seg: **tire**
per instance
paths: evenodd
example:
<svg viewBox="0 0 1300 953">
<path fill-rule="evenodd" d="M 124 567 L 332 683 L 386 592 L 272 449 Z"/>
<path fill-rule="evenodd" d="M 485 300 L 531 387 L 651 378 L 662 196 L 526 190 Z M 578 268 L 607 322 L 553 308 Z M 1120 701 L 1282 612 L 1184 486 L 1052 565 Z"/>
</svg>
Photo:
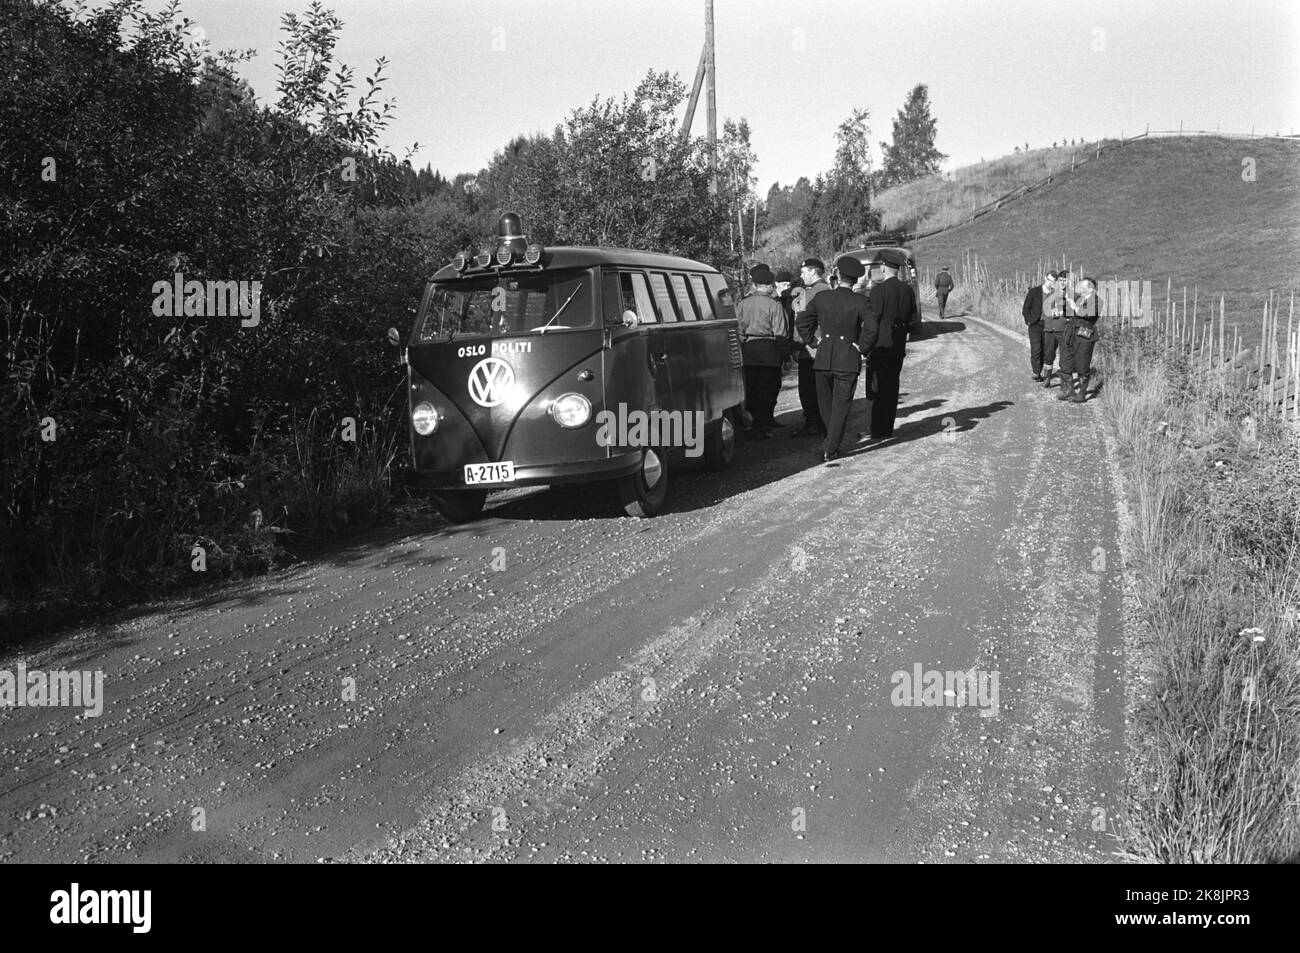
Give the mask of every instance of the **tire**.
<svg viewBox="0 0 1300 953">
<path fill-rule="evenodd" d="M 732 421 L 732 411 L 728 411 L 723 414 L 717 427 L 705 437 L 703 452 L 705 469 L 712 471 L 726 470 L 731 464 L 734 458 L 737 444 L 738 432 Z"/>
<path fill-rule="evenodd" d="M 486 504 L 487 490 L 461 490 L 459 491 L 444 491 L 431 494 L 430 497 L 437 510 L 449 521 L 457 524 L 470 522 L 480 517 Z"/>
<path fill-rule="evenodd" d="M 648 448 L 643 452 L 641 465 L 636 472 L 617 481 L 620 499 L 626 514 L 638 518 L 653 517 L 659 513 L 665 503 L 668 478 L 666 460 L 663 450 L 659 448 Z"/>
</svg>

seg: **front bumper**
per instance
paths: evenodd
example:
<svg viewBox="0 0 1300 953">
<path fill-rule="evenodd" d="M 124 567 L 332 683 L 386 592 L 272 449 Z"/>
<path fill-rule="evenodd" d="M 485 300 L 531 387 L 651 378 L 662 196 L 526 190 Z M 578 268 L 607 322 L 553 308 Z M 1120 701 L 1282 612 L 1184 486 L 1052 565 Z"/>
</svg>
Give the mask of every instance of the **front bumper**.
<svg viewBox="0 0 1300 953">
<path fill-rule="evenodd" d="M 616 479 L 637 472 L 641 464 L 642 450 L 634 449 L 603 459 L 537 466 L 515 465 L 515 481 L 507 483 L 467 485 L 464 481 L 463 468 L 441 471 L 410 470 L 406 478 L 408 486 L 428 490 L 453 490 L 476 489 L 499 490 L 520 486 L 576 484 Z"/>
</svg>

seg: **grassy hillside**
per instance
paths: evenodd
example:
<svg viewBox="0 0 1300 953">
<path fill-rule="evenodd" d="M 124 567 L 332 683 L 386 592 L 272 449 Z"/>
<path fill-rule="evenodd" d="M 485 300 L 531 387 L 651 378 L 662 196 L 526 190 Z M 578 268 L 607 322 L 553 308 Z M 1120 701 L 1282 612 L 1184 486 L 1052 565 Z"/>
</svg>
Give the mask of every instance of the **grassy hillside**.
<svg viewBox="0 0 1300 953">
<path fill-rule="evenodd" d="M 1047 148 L 1006 156 L 954 170 L 949 177 L 935 175 L 883 191 L 875 198 L 875 205 L 881 212 L 885 230 L 902 229 L 915 234 L 955 224 L 962 221 L 976 209 L 995 200 L 1017 188 L 1034 183 L 1053 173 L 1069 168 L 1073 156 L 1077 154 L 1081 159 L 1097 143 L 1075 147 Z"/>
<path fill-rule="evenodd" d="M 1006 276 L 1034 270 L 1040 260 L 1065 261 L 1094 276 L 1153 280 L 1160 301 L 1169 278 L 1180 301 L 1182 286 L 1199 287 L 1202 306 L 1224 294 L 1229 321 L 1241 321 L 1243 332 L 1258 327 L 1269 288 L 1287 295 L 1300 286 L 1295 267 L 1300 255 L 1300 142 L 1191 137 L 1140 140 L 972 223 L 916 243 L 922 268 L 957 263 L 967 251 L 976 254 L 994 273 Z M 1243 158 L 1255 159 L 1256 181 L 1242 181 Z"/>
</svg>

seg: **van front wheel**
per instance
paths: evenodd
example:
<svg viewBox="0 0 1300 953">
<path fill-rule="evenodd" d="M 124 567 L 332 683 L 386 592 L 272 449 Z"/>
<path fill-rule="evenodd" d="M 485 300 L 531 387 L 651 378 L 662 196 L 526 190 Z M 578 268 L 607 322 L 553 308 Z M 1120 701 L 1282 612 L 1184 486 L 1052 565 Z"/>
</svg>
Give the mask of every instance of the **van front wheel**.
<svg viewBox="0 0 1300 953">
<path fill-rule="evenodd" d="M 431 499 L 436 509 L 449 521 L 455 523 L 465 523 L 476 519 L 483 513 L 487 495 L 487 490 L 462 490 L 460 491 L 444 491 L 431 494 Z"/>
<path fill-rule="evenodd" d="M 643 453 L 640 467 L 636 472 L 618 480 L 619 496 L 626 514 L 638 518 L 652 517 L 660 512 L 666 499 L 667 483 L 667 468 L 662 451 L 656 448 L 647 448 Z"/>
<path fill-rule="evenodd" d="M 732 420 L 732 413 L 730 410 L 724 413 L 717 426 L 705 439 L 704 452 L 704 464 L 709 471 L 719 471 L 727 469 L 733 461 L 736 447 L 736 429 Z"/>
</svg>

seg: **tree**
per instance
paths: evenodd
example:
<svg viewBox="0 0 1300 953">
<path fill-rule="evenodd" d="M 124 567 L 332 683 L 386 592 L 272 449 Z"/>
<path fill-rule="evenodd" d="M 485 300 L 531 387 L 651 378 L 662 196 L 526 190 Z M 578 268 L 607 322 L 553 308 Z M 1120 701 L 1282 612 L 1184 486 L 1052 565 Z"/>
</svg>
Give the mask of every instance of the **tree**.
<svg viewBox="0 0 1300 953">
<path fill-rule="evenodd" d="M 0 140 L 12 178 L 0 201 L 0 477 L 0 594 L 57 584 L 76 597 L 189 578 L 189 547 L 204 538 L 213 571 L 266 564 L 270 536 L 250 537 L 246 515 L 255 510 L 309 533 L 315 512 L 341 510 L 360 522 L 365 493 L 328 496 L 353 457 L 340 452 L 330 424 L 304 429 L 303 420 L 354 418 L 364 431 L 396 433 L 404 394 L 382 334 L 394 315 L 408 313 L 430 268 L 416 217 L 402 201 L 410 168 L 376 145 L 389 113 L 380 101 L 382 64 L 354 97 L 350 70 L 333 60 L 338 20 L 314 3 L 302 17 L 285 16 L 278 103 L 261 108 L 235 72 L 239 54 L 207 55 L 175 18 L 175 3 L 150 13 L 142 0 L 117 0 L 90 12 L 57 2 L 8 5 L 0 39 Z M 241 285 L 239 305 L 258 309 L 252 324 L 202 299 L 158 298 L 178 272 L 187 283 Z M 57 439 L 42 443 L 36 428 L 43 419 L 57 421 Z"/>
<path fill-rule="evenodd" d="M 738 121 L 725 119 L 719 149 L 719 167 L 722 198 L 728 210 L 729 245 L 732 252 L 736 253 L 738 241 L 740 257 L 744 257 L 747 212 L 755 208 L 757 179 L 752 172 L 757 159 L 750 142 L 750 126 L 743 117 Z"/>
<path fill-rule="evenodd" d="M 818 176 L 812 190 L 812 201 L 801 222 L 801 240 L 806 250 L 818 249 L 828 253 L 842 249 L 858 235 L 880 228 L 880 214 L 871 208 L 873 179 L 872 166 L 867 144 L 870 132 L 867 123 L 869 111 L 856 108 L 836 130 L 836 148 L 833 167 L 829 172 Z"/>
<path fill-rule="evenodd" d="M 812 205 L 813 195 L 813 188 L 809 178 L 801 176 L 793 186 L 782 187 L 779 183 L 773 183 L 768 192 L 760 218 L 762 228 L 771 228 L 793 221 L 799 222 Z"/>
<path fill-rule="evenodd" d="M 718 197 L 710 193 L 710 172 L 702 138 L 679 139 L 675 111 L 686 95 L 685 87 L 675 75 L 650 71 L 629 98 L 599 100 L 577 110 L 549 136 L 535 137 L 522 152 L 505 191 L 489 198 L 497 203 L 497 212 L 509 208 L 520 213 L 531 236 L 546 243 L 631 247 L 668 252 L 716 263 L 724 257 L 726 209 L 720 187 Z"/>
<path fill-rule="evenodd" d="M 879 187 L 886 188 L 937 173 L 940 169 L 940 164 L 947 156 L 936 149 L 935 142 L 937 121 L 931 116 L 928 88 L 925 84 L 919 84 L 912 89 L 893 122 L 891 145 L 881 144 L 884 159 Z"/>
</svg>

